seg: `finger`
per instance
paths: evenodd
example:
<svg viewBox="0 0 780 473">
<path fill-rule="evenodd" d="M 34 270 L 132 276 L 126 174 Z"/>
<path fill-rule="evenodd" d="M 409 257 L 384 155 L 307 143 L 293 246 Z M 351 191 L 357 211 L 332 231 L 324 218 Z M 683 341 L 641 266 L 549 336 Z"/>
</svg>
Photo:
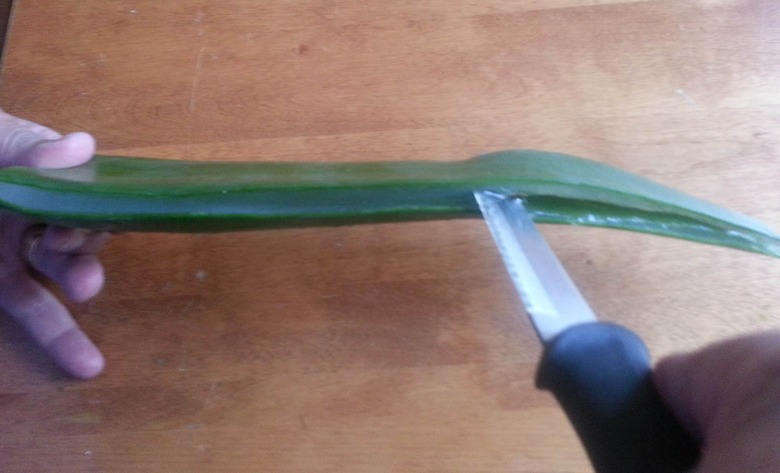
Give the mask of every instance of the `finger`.
<svg viewBox="0 0 780 473">
<path fill-rule="evenodd" d="M 14 272 L 24 268 L 25 263 L 19 252 L 25 232 L 29 229 L 29 225 L 13 215 L 4 212 L 0 214 L 0 273 Z M 0 286 L 0 290 L 5 289 Z"/>
<path fill-rule="evenodd" d="M 44 234 L 42 243 L 45 248 L 54 251 L 73 254 L 94 254 L 101 250 L 107 241 L 109 236 L 108 232 L 98 232 L 81 229 L 79 229 L 52 226 L 47 228 Z"/>
<path fill-rule="evenodd" d="M 695 391 L 691 385 L 692 368 L 691 363 L 692 355 L 675 355 L 663 359 L 658 363 L 654 371 L 654 380 L 659 393 L 676 417 L 694 438 L 700 442 L 703 436 L 702 427 L 695 410 L 698 400 L 695 400 Z"/>
<path fill-rule="evenodd" d="M 104 272 L 103 267 L 96 256 L 89 254 L 68 254 L 50 250 L 40 243 L 42 236 L 32 239 L 27 251 L 27 259 L 34 268 L 53 281 L 62 288 L 70 299 L 76 302 L 80 302 L 90 299 L 99 293 L 104 284 Z"/>
<path fill-rule="evenodd" d="M 90 134 L 82 132 L 75 132 L 54 140 L 42 140 L 24 152 L 18 154 L 11 160 L 17 165 L 44 168 L 64 168 L 79 165 L 89 160 L 95 152 L 95 140 Z"/>
<path fill-rule="evenodd" d="M 11 115 L 0 110 L 0 167 L 11 166 L 24 166 L 54 168 L 67 167 L 77 165 L 89 160 L 95 151 L 95 140 L 91 135 L 81 132 L 73 133 L 63 136 L 56 131 L 33 122 Z"/>
<path fill-rule="evenodd" d="M 52 141 L 60 139 L 63 136 L 55 131 L 32 122 L 15 117 L 0 111 L 0 165 L 5 166 L 20 165 L 24 165 L 24 157 L 37 145 L 43 141 Z"/>
<path fill-rule="evenodd" d="M 105 364 L 104 358 L 97 348 L 79 328 L 65 307 L 49 292 L 24 272 L 18 272 L 15 276 L 4 278 L 0 283 L 5 287 L 12 287 L 13 290 L 0 291 L 0 306 L 23 326 L 37 343 L 43 347 L 57 364 L 71 374 L 80 378 L 92 378 L 101 372 Z"/>
<path fill-rule="evenodd" d="M 659 392 L 675 414 L 701 438 L 721 435 L 723 430 L 735 427 L 739 408 L 747 411 L 748 406 L 760 398 L 768 383 L 778 384 L 772 373 L 780 372 L 780 332 L 768 332 L 760 334 L 745 336 L 717 343 L 693 353 L 673 356 L 660 361 L 654 372 L 654 378 Z M 732 419 L 723 419 L 728 415 Z"/>
</svg>

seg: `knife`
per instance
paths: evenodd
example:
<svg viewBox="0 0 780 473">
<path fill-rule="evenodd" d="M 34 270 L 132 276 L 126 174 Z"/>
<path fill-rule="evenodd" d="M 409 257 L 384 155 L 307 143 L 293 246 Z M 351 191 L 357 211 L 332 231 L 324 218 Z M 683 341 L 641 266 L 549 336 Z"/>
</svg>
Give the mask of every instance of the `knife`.
<svg viewBox="0 0 780 473">
<path fill-rule="evenodd" d="M 521 199 L 485 191 L 477 191 L 474 195 L 513 282 L 544 348 L 536 376 L 536 387 L 552 392 L 565 412 L 578 435 L 597 473 L 678 473 L 688 471 L 698 463 L 700 448 L 661 400 L 652 382 L 650 356 L 644 343 L 636 334 L 619 325 L 599 322 L 560 262 L 536 228 Z"/>
</svg>

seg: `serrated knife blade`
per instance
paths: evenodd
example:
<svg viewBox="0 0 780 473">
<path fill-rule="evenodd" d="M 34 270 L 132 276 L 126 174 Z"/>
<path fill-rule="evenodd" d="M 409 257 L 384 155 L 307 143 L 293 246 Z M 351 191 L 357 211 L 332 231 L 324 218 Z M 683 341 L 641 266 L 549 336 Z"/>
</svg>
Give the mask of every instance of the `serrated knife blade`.
<svg viewBox="0 0 780 473">
<path fill-rule="evenodd" d="M 597 321 L 596 317 L 556 256 L 537 229 L 521 199 L 510 197 L 487 191 L 476 191 L 475 197 L 513 283 L 542 342 L 548 342 L 561 332 L 574 325 Z"/>
</svg>

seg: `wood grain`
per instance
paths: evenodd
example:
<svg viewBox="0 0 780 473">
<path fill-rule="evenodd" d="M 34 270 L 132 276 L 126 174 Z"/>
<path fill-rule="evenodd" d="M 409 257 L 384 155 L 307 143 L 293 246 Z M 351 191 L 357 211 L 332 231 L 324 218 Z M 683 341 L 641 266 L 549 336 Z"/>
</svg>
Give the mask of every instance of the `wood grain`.
<svg viewBox="0 0 780 473">
<path fill-rule="evenodd" d="M 0 99 L 3 109 L 64 131 L 88 130 L 97 137 L 101 153 L 209 160 L 450 160 L 504 148 L 535 148 L 571 153 L 610 163 L 780 226 L 780 9 L 770 0 L 627 1 L 569 0 L 373 2 L 310 0 L 47 2 L 16 0 L 5 54 Z M 539 348 L 482 222 L 476 220 L 207 235 L 128 234 L 115 237 L 103 255 L 109 283 L 93 302 L 71 305 L 79 321 L 106 353 L 108 371 L 95 381 L 77 382 L 63 377 L 9 320 L 0 321 L 0 466 L 3 472 L 93 471 L 466 472 L 583 472 L 592 471 L 564 416 L 550 397 L 535 390 L 533 379 Z M 740 333 L 780 326 L 780 265 L 770 258 L 654 237 L 594 229 L 547 227 L 545 233 L 601 318 L 625 324 L 641 334 L 657 357 Z"/>
</svg>

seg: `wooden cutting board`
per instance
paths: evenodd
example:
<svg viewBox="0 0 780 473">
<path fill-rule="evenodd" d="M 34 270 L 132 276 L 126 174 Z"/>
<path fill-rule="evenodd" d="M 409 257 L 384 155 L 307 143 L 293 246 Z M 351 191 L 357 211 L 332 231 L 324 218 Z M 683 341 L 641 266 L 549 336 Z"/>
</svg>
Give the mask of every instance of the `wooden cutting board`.
<svg viewBox="0 0 780 473">
<path fill-rule="evenodd" d="M 100 153 L 207 160 L 452 160 L 505 148 L 534 148 L 570 153 L 609 163 L 759 218 L 780 230 L 780 9 L 771 0 L 627 1 L 565 0 L 386 2 L 290 0 L 36 2 L 16 0 L 11 16 L 0 81 L 0 105 L 7 111 L 64 131 L 86 130 L 96 135 Z M 0 470 L 7 472 L 225 472 L 478 472 L 588 472 L 590 466 L 563 414 L 549 395 L 535 391 L 533 377 L 540 348 L 482 221 L 471 220 L 205 235 L 127 234 L 116 236 L 103 254 L 108 286 L 93 302 L 70 305 L 79 322 L 106 354 L 108 370 L 96 380 L 81 383 L 62 376 L 12 321 L 0 318 Z M 700 346 L 723 337 L 780 326 L 780 263 L 767 257 L 636 234 L 593 229 L 546 227 L 544 232 L 601 318 L 625 324 L 643 336 L 655 356 Z"/>
</svg>

